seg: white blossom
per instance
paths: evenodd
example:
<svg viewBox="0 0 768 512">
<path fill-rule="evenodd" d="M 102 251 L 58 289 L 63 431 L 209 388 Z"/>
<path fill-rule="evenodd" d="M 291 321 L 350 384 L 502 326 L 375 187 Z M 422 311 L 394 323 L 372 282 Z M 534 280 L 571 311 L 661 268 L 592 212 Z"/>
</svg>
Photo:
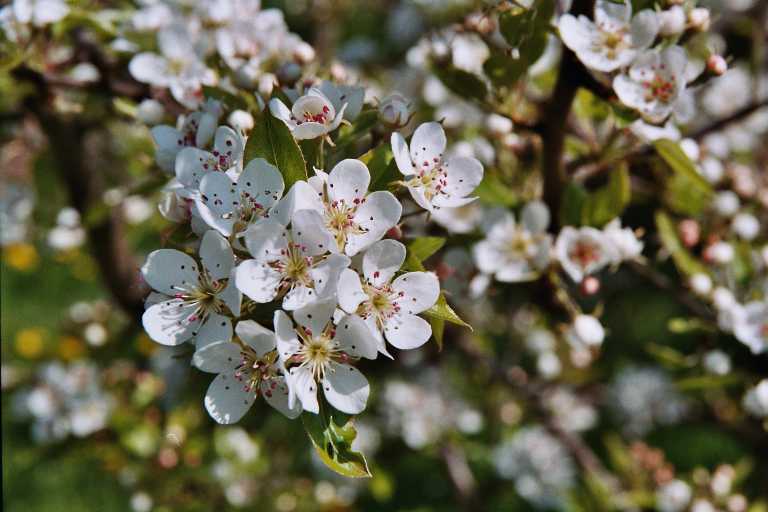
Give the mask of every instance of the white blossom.
<svg viewBox="0 0 768 512">
<path fill-rule="evenodd" d="M 428 122 L 420 125 L 414 133 L 409 147 L 403 136 L 398 132 L 393 133 L 391 137 L 392 148 L 398 168 L 406 179 L 405 183 L 414 200 L 423 208 L 429 211 L 443 207 L 457 207 L 465 205 L 475 199 L 467 196 L 479 185 L 483 175 L 483 166 L 477 159 L 470 157 L 453 157 L 444 159 L 447 141 L 444 130 L 438 122 Z"/>
<path fill-rule="evenodd" d="M 631 2 L 615 3 L 606 0 L 598 0 L 595 5 L 594 22 L 583 15 L 578 17 L 568 14 L 561 16 L 559 22 L 560 35 L 565 45 L 575 52 L 577 56 L 588 68 L 604 72 L 611 72 L 627 66 L 644 50 L 652 44 L 659 30 L 659 21 L 657 15 L 651 10 L 646 9 L 632 17 Z"/>
<path fill-rule="evenodd" d="M 311 88 L 305 95 L 298 98 L 290 109 L 279 99 L 273 98 L 269 104 L 271 114 L 285 123 L 292 132 L 295 138 L 299 140 L 316 138 L 325 136 L 340 126 L 344 116 L 344 112 L 347 107 L 348 103 L 343 103 L 338 112 L 329 98 L 318 88 Z"/>
<path fill-rule="evenodd" d="M 278 354 L 287 369 L 287 380 L 289 387 L 289 407 L 294 407 L 297 399 L 305 411 L 319 413 L 319 405 L 317 395 L 318 387 L 322 388 L 326 400 L 337 410 L 350 414 L 358 414 L 365 408 L 370 391 L 368 381 L 355 367 L 348 364 L 352 358 L 375 359 L 377 354 L 376 344 L 363 320 L 353 315 L 345 315 L 335 324 L 332 320 L 337 300 L 333 299 L 319 301 L 296 310 L 293 314 L 294 323 L 283 310 L 275 311 L 274 320 Z"/>
<path fill-rule="evenodd" d="M 743 402 L 744 408 L 755 417 L 762 418 L 768 417 L 768 379 L 763 379 L 754 387 L 749 390 L 744 397 Z"/>
<path fill-rule="evenodd" d="M 605 233 L 595 228 L 588 227 L 575 228 L 568 226 L 562 229 L 555 244 L 554 252 L 563 269 L 573 281 L 580 283 L 584 277 L 595 273 L 618 259 L 617 249 Z"/>
<path fill-rule="evenodd" d="M 234 257 L 229 243 L 218 232 L 210 230 L 203 236 L 199 250 L 200 264 L 187 254 L 173 249 L 162 249 L 151 252 L 142 268 L 142 274 L 147 283 L 158 293 L 154 296 L 150 295 L 150 303 L 141 320 L 147 333 L 156 342 L 166 345 L 178 345 L 195 337 L 198 349 L 212 342 L 232 339 L 232 325 L 228 314 L 240 315 L 241 296 L 230 276 L 234 265 Z"/>
<path fill-rule="evenodd" d="M 416 316 L 434 305 L 439 297 L 439 280 L 433 272 L 407 272 L 395 278 L 395 274 L 405 261 L 406 251 L 404 245 L 394 240 L 383 240 L 376 243 L 365 252 L 362 259 L 362 278 L 356 271 L 349 269 L 343 270 L 338 282 L 338 296 L 339 306 L 349 314 L 354 314 L 362 318 L 377 341 L 379 351 L 388 355 L 383 341 L 385 337 L 390 344 L 400 349 L 412 349 L 423 345 L 432 334 L 431 326 L 425 319 Z"/>
<path fill-rule="evenodd" d="M 256 397 L 260 395 L 273 407 L 291 419 L 302 413 L 300 403 L 289 408 L 288 399 L 288 390 L 276 352 L 276 341 L 274 333 L 251 320 L 239 321 L 235 328 L 240 344 L 229 340 L 217 341 L 198 349 L 193 356 L 193 364 L 201 370 L 211 373 L 216 373 L 217 377 L 212 381 L 205 395 L 204 404 L 211 417 L 220 423 L 227 424 L 238 422 L 252 405 Z"/>
</svg>

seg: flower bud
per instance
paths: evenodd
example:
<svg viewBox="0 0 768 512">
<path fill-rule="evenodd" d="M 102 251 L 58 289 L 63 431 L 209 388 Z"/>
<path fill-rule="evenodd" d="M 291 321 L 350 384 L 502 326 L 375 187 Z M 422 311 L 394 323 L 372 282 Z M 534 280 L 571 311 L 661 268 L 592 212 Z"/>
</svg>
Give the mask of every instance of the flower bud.
<svg viewBox="0 0 768 512">
<path fill-rule="evenodd" d="M 301 64 L 307 64 L 314 60 L 315 56 L 315 51 L 313 47 L 307 43 L 302 41 L 297 45 L 294 49 L 293 55 L 296 61 Z"/>
<path fill-rule="evenodd" d="M 387 238 L 391 238 L 397 240 L 398 240 L 402 239 L 403 235 L 402 230 L 399 225 L 395 225 L 387 231 L 386 236 Z"/>
<path fill-rule="evenodd" d="M 286 63 L 278 68 L 276 75 L 280 84 L 280 85 L 291 86 L 301 77 L 302 71 L 301 67 L 295 63 Z"/>
<path fill-rule="evenodd" d="M 392 128 L 400 128 L 406 125 L 410 119 L 411 113 L 410 103 L 405 97 L 398 93 L 393 93 L 385 98 L 379 105 L 379 114 L 383 123 Z"/>
<path fill-rule="evenodd" d="M 600 280 L 593 276 L 587 276 L 582 282 L 580 287 L 583 294 L 589 296 L 596 294 L 600 288 Z"/>
<path fill-rule="evenodd" d="M 678 225 L 678 233 L 684 245 L 689 248 L 695 246 L 700 241 L 700 225 L 696 220 L 690 219 L 684 219 Z"/>
<path fill-rule="evenodd" d="M 686 15 L 684 9 L 679 5 L 674 5 L 667 10 L 659 12 L 660 27 L 658 32 L 663 36 L 673 36 L 681 34 L 685 30 L 686 24 Z"/>
<path fill-rule="evenodd" d="M 258 82 L 258 92 L 265 97 L 269 97 L 272 93 L 277 81 L 277 77 L 270 73 L 265 73 L 259 77 Z"/>
<path fill-rule="evenodd" d="M 727 353 L 720 350 L 711 350 L 705 354 L 702 361 L 705 369 L 710 373 L 717 375 L 727 375 L 731 369 L 731 360 Z"/>
<path fill-rule="evenodd" d="M 690 279 L 689 284 L 691 288 L 697 295 L 704 296 L 708 295 L 712 289 L 712 281 L 710 277 L 706 274 L 702 273 L 698 273 L 693 275 Z"/>
<path fill-rule="evenodd" d="M 734 259 L 735 253 L 733 246 L 726 242 L 720 241 L 712 244 L 705 249 L 704 254 L 705 260 L 723 265 L 730 263 Z"/>
<path fill-rule="evenodd" d="M 699 31 L 705 31 L 709 29 L 710 23 L 710 11 L 706 8 L 699 7 L 691 10 L 688 15 L 688 20 L 692 28 Z"/>
<path fill-rule="evenodd" d="M 725 59 L 721 55 L 713 54 L 708 57 L 706 65 L 709 72 L 715 75 L 719 76 L 724 74 L 728 69 L 728 65 Z"/>
<path fill-rule="evenodd" d="M 737 213 L 740 206 L 740 201 L 737 195 L 731 191 L 724 191 L 717 194 L 714 201 L 714 208 L 719 215 L 726 217 L 730 217 Z"/>
<path fill-rule="evenodd" d="M 750 213 L 742 212 L 735 216 L 732 222 L 732 229 L 739 237 L 745 240 L 750 241 L 757 237 L 760 231 L 760 223 L 756 217 Z"/>
<path fill-rule="evenodd" d="M 138 105 L 136 113 L 137 118 L 143 123 L 152 126 L 161 123 L 165 114 L 164 108 L 159 101 L 152 99 L 145 99 Z"/>
<path fill-rule="evenodd" d="M 736 302 L 735 298 L 732 292 L 726 288 L 722 287 L 716 287 L 712 293 L 713 302 L 716 308 L 720 310 L 725 310 L 733 306 Z"/>
<path fill-rule="evenodd" d="M 254 119 L 252 115 L 248 112 L 243 110 L 235 110 L 231 112 L 228 118 L 228 122 L 231 126 L 235 128 L 241 132 L 249 132 L 253 128 L 254 124 Z"/>
<path fill-rule="evenodd" d="M 486 118 L 486 126 L 491 133 L 501 136 L 511 133 L 513 129 L 513 122 L 509 118 L 493 113 Z"/>
</svg>

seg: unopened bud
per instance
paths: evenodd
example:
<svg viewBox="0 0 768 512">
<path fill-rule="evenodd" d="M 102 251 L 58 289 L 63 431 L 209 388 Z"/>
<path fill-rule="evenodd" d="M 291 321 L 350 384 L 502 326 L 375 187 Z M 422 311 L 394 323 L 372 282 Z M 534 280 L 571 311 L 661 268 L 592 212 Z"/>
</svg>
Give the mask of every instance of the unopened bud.
<svg viewBox="0 0 768 512">
<path fill-rule="evenodd" d="M 400 128 L 406 125 L 410 119 L 411 113 L 410 102 L 404 97 L 398 93 L 394 93 L 384 99 L 379 106 L 379 114 L 383 123 L 393 128 Z"/>
<path fill-rule="evenodd" d="M 701 233 L 699 223 L 692 219 L 685 219 L 678 224 L 678 233 L 684 245 L 689 248 L 694 246 L 699 242 Z"/>
<path fill-rule="evenodd" d="M 681 34 L 685 30 L 686 24 L 686 15 L 683 7 L 676 5 L 667 10 L 659 12 L 658 17 L 659 15 L 660 26 L 659 31 L 662 36 L 673 36 Z"/>
<path fill-rule="evenodd" d="M 398 240 L 402 239 L 403 235 L 402 230 L 399 225 L 395 225 L 387 231 L 386 236 L 386 237 Z"/>
<path fill-rule="evenodd" d="M 698 273 L 693 275 L 690 279 L 689 284 L 691 288 L 697 295 L 704 296 L 708 295 L 711 292 L 713 285 L 711 278 L 706 274 L 702 273 Z"/>
<path fill-rule="evenodd" d="M 139 120 L 144 123 L 151 126 L 161 123 L 165 114 L 165 110 L 163 106 L 159 101 L 152 99 L 145 99 L 137 106 L 136 115 Z"/>
<path fill-rule="evenodd" d="M 314 60 L 315 56 L 315 52 L 314 48 L 305 42 L 300 42 L 294 49 L 293 55 L 295 59 L 301 64 L 307 64 Z"/>
<path fill-rule="evenodd" d="M 589 296 L 596 294 L 600 288 L 600 280 L 592 276 L 587 276 L 581 283 L 580 287 L 583 294 Z"/>
<path fill-rule="evenodd" d="M 243 110 L 235 110 L 229 115 L 228 120 L 229 124 L 241 132 L 249 132 L 253 128 L 254 124 L 254 119 L 252 115 L 248 112 Z"/>
<path fill-rule="evenodd" d="M 281 85 L 292 86 L 301 77 L 302 71 L 301 67 L 295 63 L 286 63 L 278 68 L 276 75 Z"/>
<path fill-rule="evenodd" d="M 265 73 L 259 77 L 258 82 L 258 92 L 265 97 L 271 96 L 273 90 L 276 84 L 277 78 L 276 76 L 270 73 Z"/>
<path fill-rule="evenodd" d="M 711 54 L 707 60 L 707 67 L 708 71 L 715 75 L 719 76 L 724 74 L 728 69 L 728 65 L 725 59 L 721 55 L 715 54 Z"/>
<path fill-rule="evenodd" d="M 696 30 L 701 31 L 705 31 L 709 29 L 710 23 L 710 14 L 709 9 L 700 7 L 691 10 L 688 15 L 688 19 L 690 26 Z"/>
</svg>

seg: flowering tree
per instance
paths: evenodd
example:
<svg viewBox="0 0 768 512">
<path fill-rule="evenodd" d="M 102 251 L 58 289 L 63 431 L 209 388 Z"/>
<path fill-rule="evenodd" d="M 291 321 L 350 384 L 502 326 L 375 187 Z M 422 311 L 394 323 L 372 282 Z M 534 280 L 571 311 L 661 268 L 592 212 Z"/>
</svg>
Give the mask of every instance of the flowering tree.
<svg viewBox="0 0 768 512">
<path fill-rule="evenodd" d="M 2 8 L 4 120 L 2 219 L 5 272 L 19 285 L 3 289 L 3 337 L 15 337 L 15 356 L 32 360 L 43 356 L 39 332 L 19 324 L 5 327 L 20 289 L 39 259 L 30 218 L 48 224 L 46 257 L 95 268 L 112 305 L 74 302 L 55 356 L 47 364 L 3 363 L 3 384 L 40 443 L 76 436 L 102 448 L 98 459 L 131 489 L 133 510 L 191 510 L 265 502 L 277 510 L 341 507 L 467 509 L 760 511 L 768 507 L 768 364 L 768 154 L 763 143 L 768 132 L 767 5 L 754 1 L 611 0 L 460 2 L 395 2 L 393 7 L 342 2 L 284 3 L 285 13 L 254 0 L 103 3 L 16 0 Z M 68 205 L 48 220 L 40 176 L 58 173 Z M 412 497 L 398 490 L 437 459 L 441 475 Z M 308 446 L 315 460 L 340 476 L 305 467 Z M 46 161 L 31 186 L 32 154 Z"/>
</svg>

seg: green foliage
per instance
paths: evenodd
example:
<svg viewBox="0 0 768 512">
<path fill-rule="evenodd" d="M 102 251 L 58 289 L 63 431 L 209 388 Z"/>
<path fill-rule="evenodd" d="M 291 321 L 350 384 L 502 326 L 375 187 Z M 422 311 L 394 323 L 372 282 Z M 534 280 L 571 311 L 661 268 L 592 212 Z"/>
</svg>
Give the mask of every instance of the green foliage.
<svg viewBox="0 0 768 512">
<path fill-rule="evenodd" d="M 407 251 L 406 261 L 403 266 L 403 270 L 410 271 L 424 271 L 423 261 L 427 259 L 443 247 L 446 241 L 444 237 L 420 237 L 408 243 L 406 247 Z"/>
<path fill-rule="evenodd" d="M 469 72 L 450 66 L 446 66 L 436 65 L 433 71 L 449 90 L 463 98 L 484 101 L 488 93 L 486 85 L 479 77 Z"/>
<path fill-rule="evenodd" d="M 367 477 L 371 476 L 364 454 L 352 450 L 351 446 L 357 434 L 352 419 L 348 416 L 333 409 L 323 398 L 319 397 L 320 410 L 319 414 L 304 412 L 301 417 L 305 428 L 319 457 L 328 468 L 343 476 L 356 478 Z"/>
<path fill-rule="evenodd" d="M 363 154 L 359 159 L 368 166 L 371 176 L 371 182 L 368 189 L 372 191 L 381 190 L 386 190 L 392 182 L 397 181 L 402 175 L 398 169 L 389 144 L 383 144 Z"/>
<path fill-rule="evenodd" d="M 699 273 L 706 273 L 706 269 L 684 246 L 679 237 L 672 219 L 669 215 L 662 211 L 657 211 L 655 217 L 656 226 L 662 244 L 671 255 L 678 271 L 685 275 L 689 276 Z"/>
<path fill-rule="evenodd" d="M 244 160 L 246 163 L 255 158 L 263 158 L 278 168 L 282 174 L 287 191 L 296 181 L 308 179 L 306 165 L 302 153 L 289 128 L 280 120 L 265 111 L 256 120 L 255 125 L 246 144 Z"/>
<path fill-rule="evenodd" d="M 713 192 L 710 184 L 700 175 L 691 161 L 676 142 L 665 139 L 653 143 L 656 151 L 672 172 L 666 181 L 665 196 L 665 203 L 674 211 L 682 214 L 693 215 L 699 214 L 710 202 Z"/>
<path fill-rule="evenodd" d="M 630 176 L 626 164 L 621 164 L 611 172 L 607 183 L 602 187 L 592 192 L 586 191 L 582 186 L 571 183 L 566 190 L 560 212 L 561 219 L 565 224 L 594 226 L 600 227 L 616 217 L 620 216 L 631 200 Z"/>
<path fill-rule="evenodd" d="M 500 206 L 513 207 L 517 205 L 519 201 L 517 194 L 510 188 L 506 185 L 497 177 L 492 174 L 486 173 L 481 182 L 474 192 L 481 202 L 491 205 L 496 205 Z"/>
<path fill-rule="evenodd" d="M 250 106 L 247 100 L 241 96 L 230 92 L 218 87 L 208 86 L 203 86 L 203 92 L 206 98 L 212 98 L 218 100 L 226 107 L 230 109 L 237 109 L 248 110 Z"/>
</svg>

